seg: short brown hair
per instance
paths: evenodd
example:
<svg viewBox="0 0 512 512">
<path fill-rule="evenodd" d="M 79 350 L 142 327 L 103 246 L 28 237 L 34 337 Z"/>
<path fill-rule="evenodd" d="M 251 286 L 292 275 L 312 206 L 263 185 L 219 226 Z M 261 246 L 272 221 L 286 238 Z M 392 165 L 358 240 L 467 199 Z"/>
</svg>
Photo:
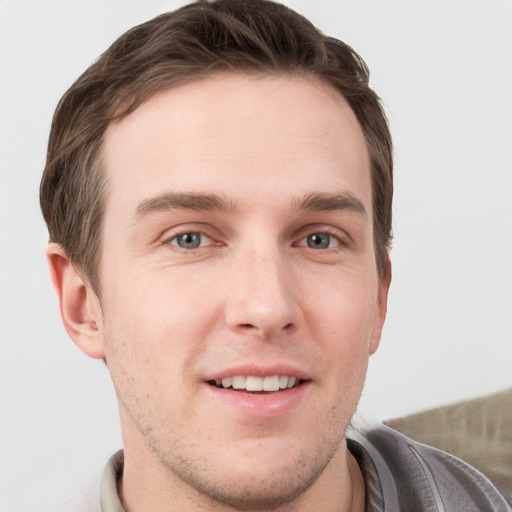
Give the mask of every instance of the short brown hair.
<svg viewBox="0 0 512 512">
<path fill-rule="evenodd" d="M 285 6 L 266 0 L 199 0 L 170 13 L 161 15 L 126 32 L 80 76 L 60 100 L 53 119 L 48 148 L 47 159 L 40 190 L 41 208 L 50 233 L 50 240 L 61 245 L 72 262 L 81 269 L 95 291 L 99 293 L 98 267 L 101 251 L 101 231 L 105 200 L 105 174 L 101 172 L 100 153 L 104 133 L 110 123 L 127 115 L 158 91 L 205 77 L 219 71 L 310 76 L 330 84 L 345 97 L 355 114 L 365 135 L 371 163 L 374 236 L 377 265 L 381 276 L 385 269 L 391 236 L 392 183 L 392 143 L 386 118 L 378 97 L 369 86 L 369 71 L 362 58 L 343 42 L 324 35 L 305 18 Z"/>
</svg>

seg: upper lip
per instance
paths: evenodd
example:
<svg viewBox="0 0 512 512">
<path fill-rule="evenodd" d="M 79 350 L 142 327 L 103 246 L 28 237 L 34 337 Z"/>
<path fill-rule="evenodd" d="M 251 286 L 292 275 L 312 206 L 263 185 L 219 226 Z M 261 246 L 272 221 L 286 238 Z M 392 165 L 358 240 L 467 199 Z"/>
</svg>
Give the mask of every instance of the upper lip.
<svg viewBox="0 0 512 512">
<path fill-rule="evenodd" d="M 224 378 L 239 376 L 251 376 L 268 377 L 277 375 L 280 376 L 294 376 L 301 380 L 309 380 L 310 378 L 309 374 L 305 371 L 293 365 L 287 364 L 276 364 L 265 366 L 254 363 L 227 367 L 208 374 L 204 380 L 209 381 L 220 380 Z"/>
</svg>

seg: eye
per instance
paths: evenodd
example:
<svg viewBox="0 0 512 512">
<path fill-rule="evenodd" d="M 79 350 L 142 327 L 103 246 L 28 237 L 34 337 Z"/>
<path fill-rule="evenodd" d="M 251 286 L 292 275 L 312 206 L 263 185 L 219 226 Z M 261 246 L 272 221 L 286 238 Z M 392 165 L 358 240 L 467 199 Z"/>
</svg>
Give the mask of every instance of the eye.
<svg viewBox="0 0 512 512">
<path fill-rule="evenodd" d="M 202 233 L 194 232 L 188 232 L 186 233 L 182 233 L 170 239 L 168 243 L 172 245 L 175 245 L 183 249 L 195 249 L 209 244 L 213 241 L 210 238 Z"/>
<path fill-rule="evenodd" d="M 307 246 L 307 247 L 318 250 L 321 249 L 330 249 L 328 248 L 336 247 L 340 245 L 340 240 L 336 237 L 328 233 L 322 232 L 316 233 L 311 233 L 301 241 L 299 245 Z"/>
</svg>

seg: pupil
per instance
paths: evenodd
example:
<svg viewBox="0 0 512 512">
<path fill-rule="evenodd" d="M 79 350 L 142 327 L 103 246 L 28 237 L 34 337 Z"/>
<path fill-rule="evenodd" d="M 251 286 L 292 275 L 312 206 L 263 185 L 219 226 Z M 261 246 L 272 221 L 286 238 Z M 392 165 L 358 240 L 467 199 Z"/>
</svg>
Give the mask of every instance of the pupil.
<svg viewBox="0 0 512 512">
<path fill-rule="evenodd" d="M 316 249 L 323 249 L 329 247 L 330 239 L 330 235 L 323 233 L 313 234 L 308 236 L 307 241 L 309 247 Z"/>
<path fill-rule="evenodd" d="M 200 243 L 200 235 L 196 233 L 187 233 L 180 235 L 178 238 L 178 245 L 183 248 L 195 248 L 199 247 Z"/>
</svg>

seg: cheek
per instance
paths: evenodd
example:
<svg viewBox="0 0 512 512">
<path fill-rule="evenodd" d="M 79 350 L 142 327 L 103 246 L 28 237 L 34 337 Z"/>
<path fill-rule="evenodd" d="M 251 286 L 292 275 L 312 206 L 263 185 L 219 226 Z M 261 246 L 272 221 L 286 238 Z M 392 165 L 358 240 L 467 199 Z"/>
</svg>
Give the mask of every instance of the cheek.
<svg viewBox="0 0 512 512">
<path fill-rule="evenodd" d="M 205 292 L 201 283 L 182 272 L 132 273 L 130 281 L 121 280 L 119 275 L 110 274 L 111 281 L 119 284 L 105 288 L 107 292 L 102 301 L 106 332 L 107 357 L 123 359 L 126 365 L 137 366 L 137 372 L 141 373 L 141 365 L 151 367 L 153 372 L 168 373 L 170 368 L 178 368 L 181 360 L 190 358 L 201 350 L 200 341 L 204 340 L 212 326 L 216 308 L 214 302 L 215 294 Z"/>
<path fill-rule="evenodd" d="M 326 378 L 331 378 L 331 384 L 337 397 L 336 401 L 344 403 L 352 399 L 354 407 L 364 382 L 369 357 L 376 306 L 376 289 L 371 282 L 356 276 L 345 277 L 337 280 L 338 285 L 334 287 L 326 283 L 324 287 L 317 289 L 310 314 L 315 316 L 316 320 L 308 322 L 311 326 L 316 326 L 316 331 L 311 331 L 312 339 L 316 339 L 320 343 L 328 364 L 329 369 L 325 372 Z"/>
<path fill-rule="evenodd" d="M 314 288 L 314 295 L 310 295 L 309 308 L 310 314 L 315 316 L 317 327 L 321 328 L 325 340 L 340 350 L 346 349 L 352 351 L 367 347 L 370 340 L 377 304 L 377 288 L 372 279 L 367 279 L 363 276 L 346 275 L 340 276 L 335 276 L 320 286 L 318 282 Z"/>
</svg>

